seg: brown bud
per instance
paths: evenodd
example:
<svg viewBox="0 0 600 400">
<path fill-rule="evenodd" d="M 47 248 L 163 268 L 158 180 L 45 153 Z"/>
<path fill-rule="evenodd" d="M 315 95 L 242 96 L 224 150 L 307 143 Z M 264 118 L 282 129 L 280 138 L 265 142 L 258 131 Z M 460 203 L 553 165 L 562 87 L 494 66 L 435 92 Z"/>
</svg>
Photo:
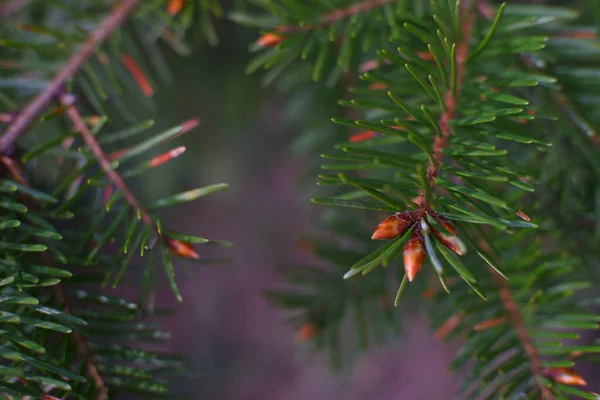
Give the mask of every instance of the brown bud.
<svg viewBox="0 0 600 400">
<path fill-rule="evenodd" d="M 308 321 L 301 326 L 298 332 L 298 339 L 303 342 L 307 342 L 314 338 L 317 332 L 317 330 L 314 323 L 310 321 Z"/>
<path fill-rule="evenodd" d="M 274 47 L 281 43 L 285 40 L 285 37 L 281 35 L 273 33 L 265 33 L 267 34 L 263 34 L 257 41 L 257 44 L 262 47 Z"/>
<path fill-rule="evenodd" d="M 518 216 L 524 220 L 530 222 L 531 220 L 531 218 L 526 214 L 522 211 L 519 210 L 517 213 Z"/>
<path fill-rule="evenodd" d="M 442 340 L 449 334 L 460 324 L 464 317 L 462 313 L 458 312 L 450 317 L 434 334 L 434 338 L 438 340 Z"/>
<path fill-rule="evenodd" d="M 183 8 L 185 0 L 170 0 L 168 4 L 167 11 L 171 16 L 173 16 L 179 13 Z"/>
<path fill-rule="evenodd" d="M 482 331 L 503 324 L 509 319 L 505 316 L 500 316 L 502 317 L 493 318 L 480 323 L 476 324 L 474 328 L 475 331 Z"/>
<path fill-rule="evenodd" d="M 377 137 L 378 135 L 376 132 L 372 131 L 365 131 L 352 135 L 349 139 L 350 142 L 359 142 L 371 139 Z"/>
<path fill-rule="evenodd" d="M 193 246 L 193 245 L 187 242 L 172 238 L 166 237 L 166 243 L 168 248 L 172 253 L 184 258 L 199 259 L 200 257 Z"/>
<path fill-rule="evenodd" d="M 558 367 L 556 368 L 551 368 L 545 371 L 545 375 L 555 381 L 564 384 L 572 386 L 583 386 L 587 385 L 587 383 L 582 376 L 572 369 L 563 367 Z"/>
<path fill-rule="evenodd" d="M 375 82 L 370 84 L 369 83 L 368 88 L 371 90 L 385 90 L 389 88 L 389 86 L 384 83 L 380 82 Z"/>
<path fill-rule="evenodd" d="M 145 74 L 135 61 L 134 58 L 126 54 L 120 56 L 123 63 L 136 82 L 138 86 L 142 92 L 146 97 L 152 97 L 154 93 L 154 90 Z"/>
<path fill-rule="evenodd" d="M 455 235 L 446 235 L 435 229 L 431 226 L 431 230 L 435 236 L 444 246 L 453 251 L 459 255 L 464 255 L 466 252 L 466 247 L 462 241 Z"/>
<path fill-rule="evenodd" d="M 393 239 L 405 233 L 414 222 L 409 212 L 405 211 L 388 217 L 379 224 L 372 236 L 372 240 L 376 240 Z"/>
<path fill-rule="evenodd" d="M 419 231 L 415 230 L 404 249 L 404 266 L 409 282 L 412 282 L 421 268 L 426 258 L 426 251 L 423 237 Z"/>
<path fill-rule="evenodd" d="M 151 167 L 156 167 L 161 165 L 177 157 L 178 157 L 186 151 L 186 147 L 180 146 L 157 156 L 150 160 L 149 165 Z"/>
</svg>

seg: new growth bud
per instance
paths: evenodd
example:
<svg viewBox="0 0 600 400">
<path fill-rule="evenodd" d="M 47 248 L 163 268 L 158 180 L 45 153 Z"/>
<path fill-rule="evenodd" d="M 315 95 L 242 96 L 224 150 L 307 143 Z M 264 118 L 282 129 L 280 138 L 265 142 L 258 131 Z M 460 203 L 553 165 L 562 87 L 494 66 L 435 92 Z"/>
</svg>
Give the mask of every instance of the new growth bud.
<svg viewBox="0 0 600 400">
<path fill-rule="evenodd" d="M 372 236 L 372 240 L 380 240 L 393 239 L 405 233 L 414 222 L 409 212 L 405 210 L 404 212 L 393 215 L 387 218 L 378 225 Z"/>
<path fill-rule="evenodd" d="M 408 280 L 412 282 L 422 267 L 427 254 L 423 237 L 419 227 L 416 227 L 412 234 L 404 249 L 404 265 Z"/>
</svg>

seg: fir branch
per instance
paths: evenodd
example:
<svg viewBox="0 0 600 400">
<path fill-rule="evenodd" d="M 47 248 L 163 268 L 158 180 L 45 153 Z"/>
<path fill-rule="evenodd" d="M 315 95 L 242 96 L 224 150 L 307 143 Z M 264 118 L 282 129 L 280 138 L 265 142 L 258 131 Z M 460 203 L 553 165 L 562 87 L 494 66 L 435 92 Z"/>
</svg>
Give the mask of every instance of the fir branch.
<svg viewBox="0 0 600 400">
<path fill-rule="evenodd" d="M 377 8 L 387 4 L 396 2 L 396 0 L 366 0 L 331 12 L 322 17 L 321 22 L 315 24 L 299 26 L 287 25 L 282 25 L 277 28 L 277 31 L 286 33 L 291 32 L 310 30 L 321 28 L 332 24 L 339 20 L 347 18 L 357 14 Z"/>
<path fill-rule="evenodd" d="M 518 337 L 531 363 L 531 368 L 537 385 L 541 393 L 541 400 L 551 400 L 554 398 L 551 392 L 543 383 L 540 379 L 543 375 L 542 363 L 532 338 L 523 322 L 518 305 L 513 298 L 512 292 L 506 281 L 498 275 L 492 272 L 499 288 L 499 292 L 501 300 L 510 317 L 510 319 L 515 328 Z"/>
<path fill-rule="evenodd" d="M 50 84 L 45 88 L 19 113 L 6 130 L 0 137 L 0 153 L 5 153 L 26 131 L 31 124 L 47 106 L 63 89 L 66 82 L 76 74 L 85 63 L 96 51 L 98 46 L 103 42 L 117 29 L 125 22 L 128 17 L 142 0 L 127 0 L 118 4 L 114 9 L 100 24 L 90 35 L 89 39 L 73 54 L 64 67 L 54 78 Z"/>
<path fill-rule="evenodd" d="M 455 118 L 458 101 L 466 72 L 466 64 L 469 53 L 469 45 L 474 22 L 474 14 L 470 12 L 469 2 L 461 2 L 461 22 L 462 38 L 456 45 L 456 76 L 448 91 L 444 95 L 444 109 L 439 120 L 440 132 L 441 134 L 435 137 L 433 145 L 433 160 L 429 165 L 427 172 L 427 178 L 430 188 L 433 189 L 435 178 L 437 177 L 441 163 L 444 149 L 449 145 L 449 137 L 452 133 L 451 121 Z M 419 204 L 425 204 L 425 190 L 423 190 L 417 202 Z"/>
<path fill-rule="evenodd" d="M 76 131 L 80 134 L 87 145 L 108 177 L 123 194 L 130 206 L 139 211 L 142 221 L 146 224 L 154 227 L 154 223 L 145 209 L 141 207 L 136 197 L 120 175 L 113 168 L 110 161 L 97 140 L 91 133 L 83 119 L 73 100 L 72 94 L 63 94 L 60 98 L 61 104 L 66 107 L 66 113 L 73 124 Z"/>
<path fill-rule="evenodd" d="M 14 0 L 4 4 L 0 6 L 0 20 L 5 20 L 18 12 L 23 8 L 29 4 L 32 0 Z"/>
</svg>

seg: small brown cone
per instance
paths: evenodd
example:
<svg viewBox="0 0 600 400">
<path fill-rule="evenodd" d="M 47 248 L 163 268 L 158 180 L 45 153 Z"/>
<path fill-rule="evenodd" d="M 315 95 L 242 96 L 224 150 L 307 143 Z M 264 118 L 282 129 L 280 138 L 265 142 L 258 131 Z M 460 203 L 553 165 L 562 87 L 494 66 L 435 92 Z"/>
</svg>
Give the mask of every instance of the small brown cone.
<svg viewBox="0 0 600 400">
<path fill-rule="evenodd" d="M 168 249 L 174 254 L 184 258 L 195 259 L 199 259 L 200 257 L 193 246 L 193 245 L 187 242 L 172 238 L 167 237 L 166 242 Z"/>
<path fill-rule="evenodd" d="M 586 386 L 587 384 L 583 377 L 574 370 L 570 368 L 559 367 L 555 368 L 551 368 L 546 371 L 546 376 L 547 376 L 556 382 L 572 386 Z"/>
<path fill-rule="evenodd" d="M 409 212 L 407 211 L 390 216 L 381 222 L 377 227 L 371 238 L 373 240 L 380 240 L 393 239 L 405 233 L 413 223 L 413 220 Z"/>
<path fill-rule="evenodd" d="M 404 265 L 408 280 L 412 282 L 420 270 L 426 258 L 426 251 L 423 237 L 419 231 L 415 230 L 404 249 Z"/>
</svg>

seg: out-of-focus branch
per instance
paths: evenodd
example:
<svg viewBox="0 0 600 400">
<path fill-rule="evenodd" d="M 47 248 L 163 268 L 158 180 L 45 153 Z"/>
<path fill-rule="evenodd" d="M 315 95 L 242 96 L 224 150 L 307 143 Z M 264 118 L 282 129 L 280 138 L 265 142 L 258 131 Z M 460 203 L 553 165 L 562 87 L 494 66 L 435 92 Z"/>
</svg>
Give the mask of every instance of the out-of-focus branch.
<svg viewBox="0 0 600 400">
<path fill-rule="evenodd" d="M 112 32 L 122 25 L 128 17 L 142 0 L 124 0 L 118 4 L 106 18 L 91 34 L 88 40 L 73 54 L 64 67 L 42 91 L 16 116 L 7 129 L 0 137 L 0 154 L 5 153 L 19 138 L 55 97 L 60 94 L 63 89 L 66 82 L 76 74 L 83 65 L 95 52 L 98 46 L 110 36 Z"/>
</svg>

